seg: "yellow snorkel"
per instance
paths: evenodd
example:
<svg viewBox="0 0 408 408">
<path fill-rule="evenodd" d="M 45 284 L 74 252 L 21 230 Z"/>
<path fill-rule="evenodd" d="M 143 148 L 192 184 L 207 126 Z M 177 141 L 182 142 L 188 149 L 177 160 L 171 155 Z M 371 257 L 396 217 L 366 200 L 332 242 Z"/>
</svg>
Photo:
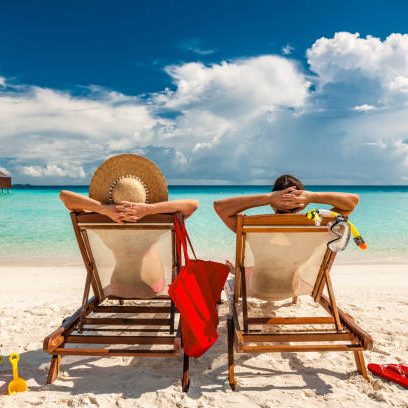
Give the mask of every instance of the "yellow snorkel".
<svg viewBox="0 0 408 408">
<path fill-rule="evenodd" d="M 320 209 L 312 209 L 307 212 L 306 217 L 311 220 L 314 220 L 316 225 L 320 225 L 321 223 L 322 217 L 331 218 L 335 218 L 336 220 L 335 224 L 331 228 L 334 233 L 333 228 L 336 224 L 340 223 L 346 223 L 349 225 L 351 234 L 355 243 L 362 250 L 367 250 L 367 245 L 358 230 L 356 226 L 350 221 L 346 220 L 344 216 L 336 212 L 330 210 Z"/>
<path fill-rule="evenodd" d="M 350 226 L 351 232 L 353 239 L 356 244 L 361 250 L 365 250 L 367 249 L 367 245 L 363 239 L 355 225 L 349 221 L 348 222 Z"/>
</svg>

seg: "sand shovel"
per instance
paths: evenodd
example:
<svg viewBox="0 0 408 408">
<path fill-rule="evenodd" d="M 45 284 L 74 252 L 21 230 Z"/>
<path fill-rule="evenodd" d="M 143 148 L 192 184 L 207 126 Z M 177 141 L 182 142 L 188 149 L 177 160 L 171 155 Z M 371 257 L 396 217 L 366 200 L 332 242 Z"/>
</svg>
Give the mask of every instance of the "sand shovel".
<svg viewBox="0 0 408 408">
<path fill-rule="evenodd" d="M 8 395 L 12 395 L 18 392 L 22 392 L 27 391 L 28 387 L 26 381 L 18 376 L 18 362 L 20 358 L 19 354 L 15 353 L 13 353 L 9 355 L 9 360 L 12 366 L 13 380 L 12 379 L 8 385 Z"/>
</svg>

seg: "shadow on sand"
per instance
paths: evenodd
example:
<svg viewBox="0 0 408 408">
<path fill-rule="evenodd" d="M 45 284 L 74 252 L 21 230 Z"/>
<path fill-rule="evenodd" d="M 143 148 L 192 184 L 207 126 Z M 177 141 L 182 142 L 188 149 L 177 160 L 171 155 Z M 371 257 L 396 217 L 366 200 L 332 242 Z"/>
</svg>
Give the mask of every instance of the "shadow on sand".
<svg viewBox="0 0 408 408">
<path fill-rule="evenodd" d="M 96 394 L 118 394 L 125 398 L 137 398 L 146 393 L 163 391 L 170 387 L 181 393 L 182 360 L 177 358 L 130 358 L 112 357 L 108 359 L 96 357 L 62 357 L 60 376 L 54 384 L 44 385 L 51 357 L 41 349 L 20 353 L 20 375 L 30 381 L 30 391 L 54 391 L 67 392 L 73 395 L 92 393 Z M 321 378 L 321 374 L 345 381 L 349 375 L 330 370 L 307 367 L 295 353 L 281 353 L 280 357 L 288 360 L 290 370 L 284 371 L 274 369 L 271 362 L 271 367 L 257 366 L 249 361 L 257 355 L 253 354 L 235 354 L 236 374 L 238 379 L 247 379 L 240 382 L 240 391 L 293 390 L 311 389 L 318 395 L 324 395 L 333 392 L 332 387 Z M 227 375 L 226 317 L 224 312 L 219 328 L 220 338 L 207 354 L 198 359 L 191 359 L 190 366 L 191 386 L 188 394 L 189 398 L 198 399 L 206 392 L 224 392 L 230 389 L 228 384 Z M 0 368 L 0 393 L 4 393 L 11 378 L 11 366 L 6 360 Z M 299 379 L 299 385 L 281 386 L 282 382 L 273 379 L 282 376 L 296 375 Z M 270 385 L 254 386 L 261 376 L 265 385 L 265 378 L 270 378 Z"/>
</svg>

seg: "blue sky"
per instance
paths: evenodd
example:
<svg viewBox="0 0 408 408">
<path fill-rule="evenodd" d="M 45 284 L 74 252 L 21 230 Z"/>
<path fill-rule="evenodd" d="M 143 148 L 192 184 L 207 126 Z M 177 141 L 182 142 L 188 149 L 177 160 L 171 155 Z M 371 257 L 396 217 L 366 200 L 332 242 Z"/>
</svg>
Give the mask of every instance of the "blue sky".
<svg viewBox="0 0 408 408">
<path fill-rule="evenodd" d="M 358 32 L 364 36 L 369 34 L 383 38 L 393 32 L 406 32 L 408 28 L 408 2 L 402 1 L 385 3 L 377 0 L 332 2 L 327 0 L 317 1 L 205 1 L 134 1 L 27 1 L 3 0 L 0 4 L 0 71 L 2 75 L 26 83 L 78 92 L 77 85 L 96 84 L 128 94 L 136 95 L 146 92 L 156 92 L 171 84 L 170 78 L 162 71 L 166 65 L 199 60 L 208 63 L 262 54 L 279 53 L 287 43 L 294 47 L 293 56 L 305 63 L 305 51 L 319 37 L 330 36 L 339 31 Z"/>
<path fill-rule="evenodd" d="M 1 1 L 0 6 L 0 119 L 4 125 L 0 131 L 0 167 L 12 173 L 16 181 L 37 184 L 86 184 L 96 166 L 110 155 L 127 151 L 144 154 L 156 161 L 172 183 L 268 183 L 281 172 L 294 173 L 309 183 L 364 184 L 406 184 L 408 180 L 408 130 L 405 125 L 408 102 L 408 37 L 408 3 L 403 1 L 385 2 L 373 0 L 335 3 L 328 1 L 200 1 Z"/>
</svg>

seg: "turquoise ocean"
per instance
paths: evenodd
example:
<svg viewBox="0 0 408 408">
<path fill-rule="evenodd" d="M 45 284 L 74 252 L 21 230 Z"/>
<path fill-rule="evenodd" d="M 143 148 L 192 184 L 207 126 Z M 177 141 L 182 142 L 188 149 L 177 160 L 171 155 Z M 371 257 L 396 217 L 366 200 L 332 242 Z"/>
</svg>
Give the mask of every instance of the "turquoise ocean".
<svg viewBox="0 0 408 408">
<path fill-rule="evenodd" d="M 59 200 L 59 190 L 66 189 L 87 195 L 87 187 L 50 186 L 46 187 L 15 187 L 10 193 L 0 194 L 0 261 L 2 265 L 15 264 L 27 265 L 42 264 L 56 265 L 61 264 L 80 264 L 80 256 L 74 236 L 68 212 Z M 352 262 L 371 263 L 375 262 L 384 263 L 393 262 L 398 263 L 408 261 L 408 186 L 307 186 L 310 191 L 345 191 L 360 194 L 360 204 L 351 217 L 369 246 L 367 251 L 360 251 L 351 240 L 347 249 L 338 256 L 338 261 L 346 263 Z M 213 209 L 213 201 L 224 197 L 270 192 L 270 186 L 169 186 L 169 199 L 194 198 L 200 201 L 199 210 L 188 220 L 187 225 L 196 251 L 200 258 L 221 260 L 234 259 L 234 236 L 218 218 Z M 271 208 L 263 207 L 246 212 L 252 214 L 271 212 Z"/>
</svg>

